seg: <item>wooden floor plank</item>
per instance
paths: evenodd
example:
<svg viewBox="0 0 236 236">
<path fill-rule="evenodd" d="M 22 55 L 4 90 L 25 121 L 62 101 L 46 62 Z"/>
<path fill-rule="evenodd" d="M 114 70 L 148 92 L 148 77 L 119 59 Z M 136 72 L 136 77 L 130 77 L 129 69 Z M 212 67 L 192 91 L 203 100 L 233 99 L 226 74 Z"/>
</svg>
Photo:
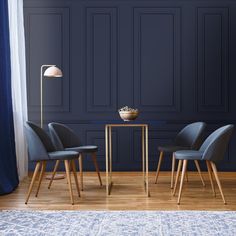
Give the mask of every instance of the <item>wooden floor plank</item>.
<svg viewBox="0 0 236 236">
<path fill-rule="evenodd" d="M 0 197 L 0 209 L 18 209 L 51 210 L 236 210 L 236 173 L 228 172 L 218 174 L 220 178 L 227 203 L 227 205 L 223 205 L 219 190 L 216 187 L 216 199 L 212 195 L 212 190 L 207 172 L 203 172 L 203 177 L 206 183 L 206 187 L 203 187 L 201 181 L 197 172 L 188 172 L 189 182 L 184 181 L 183 191 L 181 201 L 181 205 L 177 205 L 177 196 L 173 197 L 170 187 L 170 172 L 161 172 L 157 184 L 154 184 L 155 178 L 155 172 L 150 172 L 150 189 L 151 197 L 147 198 L 144 191 L 142 183 L 142 172 L 113 172 L 113 179 L 114 185 L 110 196 L 106 196 L 105 186 L 99 186 L 96 172 L 84 172 L 84 190 L 81 194 L 81 198 L 75 197 L 75 205 L 71 206 L 66 179 L 60 180 L 55 180 L 51 188 L 47 188 L 49 180 L 43 179 L 38 199 L 32 194 L 27 205 L 24 204 L 27 190 L 30 182 L 30 178 L 26 178 L 13 193 L 6 195 Z M 105 173 L 101 173 L 102 180 L 105 184 Z M 76 187 L 73 180 L 73 189 L 76 193 Z M 35 187 L 32 192 L 35 193 L 36 189 Z"/>
</svg>

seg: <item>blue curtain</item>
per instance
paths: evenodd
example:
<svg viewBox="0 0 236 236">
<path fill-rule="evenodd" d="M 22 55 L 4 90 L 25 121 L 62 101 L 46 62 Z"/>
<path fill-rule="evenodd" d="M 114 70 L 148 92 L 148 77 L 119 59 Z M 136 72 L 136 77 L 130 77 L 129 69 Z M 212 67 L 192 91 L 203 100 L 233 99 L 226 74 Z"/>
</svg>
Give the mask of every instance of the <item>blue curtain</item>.
<svg viewBox="0 0 236 236">
<path fill-rule="evenodd" d="M 7 0 L 0 0 L 0 195 L 9 193 L 13 191 L 17 186 L 19 182 L 18 177 L 16 163 L 15 143 L 14 138 L 13 113 L 12 107 L 11 90 L 11 79 L 10 56 L 9 31 L 8 16 L 8 9 Z"/>
</svg>

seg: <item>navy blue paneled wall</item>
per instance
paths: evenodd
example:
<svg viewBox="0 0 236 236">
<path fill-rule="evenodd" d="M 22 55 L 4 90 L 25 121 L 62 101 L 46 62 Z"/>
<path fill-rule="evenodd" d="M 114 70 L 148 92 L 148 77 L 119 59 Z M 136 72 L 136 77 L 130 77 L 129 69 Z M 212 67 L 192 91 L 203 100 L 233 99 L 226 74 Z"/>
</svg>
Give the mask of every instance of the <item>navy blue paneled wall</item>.
<svg viewBox="0 0 236 236">
<path fill-rule="evenodd" d="M 142 112 L 138 118 L 140 122 L 146 122 L 152 120 L 160 120 L 166 122 L 158 126 L 151 126 L 149 138 L 150 150 L 150 169 L 155 170 L 158 158 L 157 146 L 171 141 L 182 127 L 191 121 L 202 120 L 208 123 L 206 135 L 216 128 L 226 123 L 235 123 L 236 119 L 236 15 L 236 1 L 227 0 L 221 1 L 207 0 L 197 1 L 129 0 L 24 0 L 24 5 L 26 40 L 29 118 L 39 123 L 40 112 L 39 101 L 40 65 L 45 64 L 55 64 L 63 69 L 63 79 L 44 80 L 45 110 L 45 124 L 51 121 L 56 121 L 66 123 L 79 134 L 85 143 L 94 144 L 99 146 L 98 158 L 101 169 L 105 169 L 104 126 L 95 122 L 105 120 L 111 121 L 119 119 L 117 108 L 126 105 L 137 108 Z M 140 130 L 118 129 L 113 132 L 114 170 L 141 170 L 141 159 Z M 224 162 L 218 167 L 222 170 L 236 170 L 236 136 L 234 135 Z M 170 169 L 170 158 L 164 158 L 163 169 Z M 92 169 L 93 165 L 89 161 L 84 163 L 86 169 Z"/>
</svg>

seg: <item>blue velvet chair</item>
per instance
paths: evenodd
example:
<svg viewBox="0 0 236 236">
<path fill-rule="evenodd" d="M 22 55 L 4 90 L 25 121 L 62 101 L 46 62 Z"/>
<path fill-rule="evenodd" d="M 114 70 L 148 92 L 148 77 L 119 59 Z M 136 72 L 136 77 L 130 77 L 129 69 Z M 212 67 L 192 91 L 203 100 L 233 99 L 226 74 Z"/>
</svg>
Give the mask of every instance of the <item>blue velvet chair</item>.
<svg viewBox="0 0 236 236">
<path fill-rule="evenodd" d="M 157 183 L 157 180 L 159 175 L 161 163 L 164 155 L 164 153 L 173 153 L 178 150 L 187 150 L 185 149 L 197 150 L 200 146 L 202 142 L 202 137 L 206 124 L 203 122 L 195 122 L 184 127 L 177 135 L 175 139 L 173 144 L 169 145 L 161 146 L 158 147 L 159 152 L 160 152 L 158 164 L 156 174 L 155 183 Z M 174 177 L 175 165 L 175 158 L 172 154 L 172 163 L 171 184 L 171 188 L 173 188 Z M 200 176 L 203 186 L 205 186 L 205 184 L 201 174 L 201 171 L 197 160 L 195 160 L 195 164 Z"/>
<path fill-rule="evenodd" d="M 180 173 L 181 167 L 183 164 L 179 193 L 177 203 L 180 204 L 181 195 L 183 186 L 183 181 L 186 171 L 188 161 L 191 160 L 206 161 L 208 171 L 212 189 L 214 195 L 215 197 L 215 191 L 212 176 L 212 170 L 214 175 L 222 197 L 224 204 L 226 204 L 225 198 L 222 189 L 220 181 L 217 172 L 216 163 L 223 159 L 233 131 L 234 125 L 227 125 L 218 129 L 211 134 L 203 143 L 198 151 L 194 150 L 183 150 L 174 152 L 174 157 L 179 160 L 178 167 L 173 195 L 175 195 L 178 181 Z"/>
<path fill-rule="evenodd" d="M 80 174 L 81 190 L 83 190 L 83 166 L 82 161 L 84 157 L 84 154 L 89 154 L 92 158 L 98 177 L 100 185 L 102 186 L 102 183 L 96 156 L 98 149 L 98 147 L 93 145 L 88 145 L 84 146 L 75 132 L 71 129 L 65 125 L 58 123 L 53 122 L 48 125 L 52 141 L 53 141 L 55 147 L 59 150 L 75 151 L 79 153 L 79 164 Z M 53 173 L 52 178 L 49 184 L 49 188 L 50 188 L 57 169 L 58 163 L 59 165 L 59 160 L 58 160 L 54 168 L 54 172 Z"/>
<path fill-rule="evenodd" d="M 63 151 L 59 151 L 55 150 L 54 146 L 50 138 L 45 131 L 35 124 L 31 122 L 26 122 L 25 129 L 28 146 L 29 156 L 30 161 L 35 162 L 36 166 L 33 175 L 28 192 L 26 199 L 25 204 L 27 204 L 31 193 L 40 168 L 41 167 L 39 178 L 38 186 L 36 192 L 36 198 L 38 195 L 39 191 L 42 180 L 45 172 L 46 164 L 49 161 L 64 161 L 69 189 L 71 201 L 72 204 L 74 204 L 74 200 L 73 195 L 70 174 L 70 164 L 72 167 L 73 173 L 79 197 L 80 193 L 79 185 L 76 172 L 75 162 L 74 160 L 78 158 L 78 152 L 70 150 Z"/>
</svg>

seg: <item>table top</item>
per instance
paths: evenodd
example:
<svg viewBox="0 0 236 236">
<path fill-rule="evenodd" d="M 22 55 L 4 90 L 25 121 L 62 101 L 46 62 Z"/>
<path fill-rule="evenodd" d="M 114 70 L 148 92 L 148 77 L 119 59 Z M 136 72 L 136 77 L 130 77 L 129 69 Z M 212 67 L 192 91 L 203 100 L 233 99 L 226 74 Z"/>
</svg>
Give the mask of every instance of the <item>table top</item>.
<svg viewBox="0 0 236 236">
<path fill-rule="evenodd" d="M 148 124 L 143 124 L 139 123 L 135 124 L 130 123 L 126 123 L 118 124 L 114 123 L 112 124 L 106 124 L 106 127 L 148 127 Z"/>
<path fill-rule="evenodd" d="M 130 121 L 126 121 L 126 122 L 122 120 L 101 120 L 99 121 L 90 121 L 91 124 L 98 124 L 120 127 L 124 126 L 131 127 L 136 127 L 153 126 L 161 126 L 165 124 L 167 123 L 164 121 L 153 120 L 149 121 L 143 120 L 145 121 L 140 120 Z"/>
</svg>

